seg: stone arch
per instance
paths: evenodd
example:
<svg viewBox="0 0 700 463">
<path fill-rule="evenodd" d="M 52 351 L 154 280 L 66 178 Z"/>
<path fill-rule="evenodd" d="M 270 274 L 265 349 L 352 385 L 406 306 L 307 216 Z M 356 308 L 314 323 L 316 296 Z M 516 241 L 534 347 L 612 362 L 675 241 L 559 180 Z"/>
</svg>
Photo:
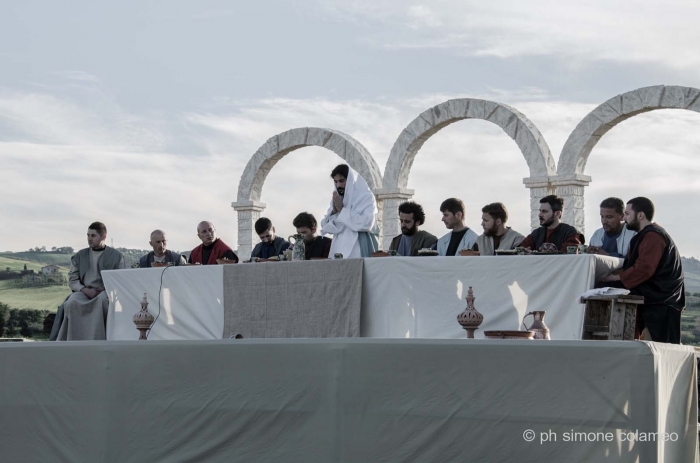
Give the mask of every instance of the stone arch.
<svg viewBox="0 0 700 463">
<path fill-rule="evenodd" d="M 384 227 L 384 247 L 388 248 L 390 238 L 399 233 L 397 208 L 400 203 L 411 198 L 413 191 L 406 189 L 411 167 L 416 155 L 425 142 L 433 135 L 445 127 L 455 122 L 466 119 L 479 119 L 491 122 L 502 128 L 508 136 L 514 140 L 522 153 L 529 168 L 530 177 L 525 179 L 525 184 L 531 191 L 531 227 L 538 227 L 537 212 L 539 205 L 539 198 L 550 192 L 548 177 L 556 174 L 555 161 L 544 138 L 537 128 L 526 116 L 515 109 L 506 105 L 486 100 L 464 98 L 449 100 L 437 105 L 423 112 L 404 129 L 393 146 L 385 169 L 384 180 L 384 189 L 377 195 L 384 199 L 383 223 Z"/>
<path fill-rule="evenodd" d="M 382 176 L 378 165 L 367 149 L 358 141 L 346 134 L 332 129 L 307 127 L 291 129 L 276 135 L 267 140 L 253 155 L 244 169 L 238 188 L 237 201 L 231 205 L 238 214 L 238 233 L 239 257 L 246 260 L 251 254 L 253 242 L 257 237 L 253 232 L 253 224 L 260 216 L 266 205 L 260 201 L 265 179 L 276 163 L 291 152 L 304 147 L 317 146 L 325 148 L 333 152 L 343 159 L 365 179 L 372 191 L 376 191 L 382 188 Z"/>
<path fill-rule="evenodd" d="M 638 89 L 618 95 L 604 102 L 582 119 L 568 138 L 559 157 L 557 176 L 552 183 L 557 188 L 557 193 L 565 199 L 564 221 L 573 225 L 583 231 L 584 219 L 584 190 L 591 180 L 584 172 L 589 155 L 602 136 L 622 121 L 639 114 L 659 109 L 683 109 L 700 112 L 700 90 L 690 87 L 657 85 Z"/>
</svg>

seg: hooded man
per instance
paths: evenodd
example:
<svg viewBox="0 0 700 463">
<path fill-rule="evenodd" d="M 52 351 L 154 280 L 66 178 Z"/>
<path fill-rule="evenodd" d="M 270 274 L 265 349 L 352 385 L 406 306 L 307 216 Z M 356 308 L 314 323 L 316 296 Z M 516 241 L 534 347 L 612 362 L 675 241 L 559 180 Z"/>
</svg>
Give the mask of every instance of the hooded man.
<svg viewBox="0 0 700 463">
<path fill-rule="evenodd" d="M 378 249 L 377 233 L 378 235 L 377 217 L 378 209 L 375 197 L 364 179 L 355 171 L 347 165 L 338 165 L 330 174 L 335 186 L 332 196 L 331 203 L 326 215 L 321 222 L 322 234 L 333 234 L 329 258 L 340 252 L 344 258 L 353 258 L 368 257 Z"/>
</svg>

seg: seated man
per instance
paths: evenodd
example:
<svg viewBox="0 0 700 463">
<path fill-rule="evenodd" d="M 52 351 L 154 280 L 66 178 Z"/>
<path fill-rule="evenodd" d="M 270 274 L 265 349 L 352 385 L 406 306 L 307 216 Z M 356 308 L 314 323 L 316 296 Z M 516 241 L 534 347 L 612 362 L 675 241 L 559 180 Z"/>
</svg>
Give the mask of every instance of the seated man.
<svg viewBox="0 0 700 463">
<path fill-rule="evenodd" d="M 378 241 L 377 236 L 379 232 L 377 221 L 378 208 L 374 194 L 361 176 L 346 164 L 337 165 L 330 174 L 334 182 L 334 189 L 329 209 L 321 222 L 322 228 L 321 234 L 332 234 L 333 238 L 329 257 L 334 257 L 336 253 L 342 254 L 344 259 L 351 258 L 370 257 L 372 252 L 378 250 Z"/>
<path fill-rule="evenodd" d="M 561 218 L 563 211 L 564 199 L 553 194 L 540 199 L 539 219 L 540 223 L 540 227 L 536 229 L 522 241 L 520 246 L 531 250 L 538 251 L 544 243 L 553 243 L 560 252 L 566 253 L 568 246 L 576 246 L 581 244 L 578 231 L 572 226 L 561 222 Z"/>
<path fill-rule="evenodd" d="M 629 252 L 624 261 L 622 274 L 609 274 L 604 279 L 610 286 L 623 287 L 630 290 L 631 294 L 644 297 L 644 304 L 638 306 L 635 336 L 638 339 L 645 327 L 651 336 L 652 341 L 679 344 L 681 339 L 681 312 L 686 308 L 684 278 L 680 254 L 673 240 L 663 228 L 652 222 L 655 210 L 652 202 L 643 196 L 629 200 L 624 213 L 627 228 L 637 233 L 630 243 Z"/>
<path fill-rule="evenodd" d="M 51 332 L 50 339 L 63 341 L 82 340 L 106 340 L 105 326 L 109 303 L 102 279 L 102 271 L 107 270 L 122 269 L 126 267 L 125 260 L 121 253 L 113 248 L 106 246 L 107 230 L 105 225 L 100 222 L 94 222 L 89 227 L 87 233 L 88 248 L 82 249 L 71 258 L 71 264 L 69 274 L 69 286 L 73 292 L 58 309 Z"/>
<path fill-rule="evenodd" d="M 395 251 L 402 256 L 418 256 L 418 250 L 425 248 L 431 248 L 437 241 L 437 237 L 425 231 L 419 230 L 419 226 L 423 224 L 425 220 L 425 214 L 422 206 L 414 202 L 409 201 L 399 205 L 399 216 L 401 228 L 401 234 L 393 238 L 390 247 L 390 251 Z"/>
<path fill-rule="evenodd" d="M 331 238 L 316 235 L 317 227 L 317 222 L 314 216 L 307 212 L 302 212 L 296 216 L 293 221 L 293 225 L 296 229 L 296 233 L 302 235 L 305 246 L 305 259 L 309 260 L 312 258 L 329 258 L 332 242 Z"/>
<path fill-rule="evenodd" d="M 224 243 L 221 239 L 216 236 L 216 231 L 214 226 L 211 222 L 203 221 L 197 227 L 197 234 L 202 243 L 191 251 L 188 263 L 194 264 L 211 265 L 217 264 L 217 259 L 226 259 L 238 262 L 238 257 L 229 246 Z"/>
<path fill-rule="evenodd" d="M 261 258 L 265 259 L 276 256 L 279 256 L 282 252 L 290 247 L 290 243 L 281 237 L 275 235 L 275 229 L 270 219 L 262 217 L 255 222 L 254 227 L 261 241 L 252 250 L 251 257 Z"/>
<path fill-rule="evenodd" d="M 602 227 L 594 232 L 590 240 L 588 252 L 593 254 L 608 255 L 615 257 L 626 257 L 631 239 L 636 235 L 636 232 L 629 230 L 624 221 L 624 211 L 625 205 L 621 199 L 613 197 L 604 200 L 600 205 L 600 212 Z"/>
<path fill-rule="evenodd" d="M 175 266 L 185 265 L 186 261 L 184 257 L 179 254 L 169 250 L 167 250 L 167 239 L 164 231 L 158 230 L 154 230 L 151 234 L 149 243 L 154 250 L 140 258 L 139 265 L 140 268 L 146 268 L 151 267 L 154 262 L 159 263 L 167 263 L 168 265 Z"/>
<path fill-rule="evenodd" d="M 437 241 L 437 251 L 440 256 L 455 256 L 459 250 L 471 250 L 478 237 L 476 233 L 464 224 L 464 218 L 465 208 L 464 204 L 461 200 L 454 198 L 450 198 L 441 203 L 440 210 L 443 215 L 442 220 L 445 224 L 446 228 L 452 230 Z"/>
<path fill-rule="evenodd" d="M 513 230 L 505 225 L 508 218 L 508 213 L 504 204 L 500 203 L 494 203 L 486 205 L 482 209 L 482 226 L 484 233 L 477 240 L 472 250 L 479 251 L 481 256 L 494 256 L 496 250 L 511 250 L 520 245 L 524 239 L 523 235 Z"/>
</svg>

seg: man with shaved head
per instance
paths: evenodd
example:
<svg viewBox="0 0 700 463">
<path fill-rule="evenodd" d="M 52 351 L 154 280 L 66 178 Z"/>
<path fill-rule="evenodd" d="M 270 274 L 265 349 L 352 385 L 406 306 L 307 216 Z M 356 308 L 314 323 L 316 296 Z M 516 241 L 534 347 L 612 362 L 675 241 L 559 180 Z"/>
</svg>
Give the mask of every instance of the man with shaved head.
<svg viewBox="0 0 700 463">
<path fill-rule="evenodd" d="M 165 232 L 161 230 L 155 230 L 151 233 L 149 243 L 153 249 L 153 251 L 142 257 L 139 262 L 139 268 L 146 268 L 151 267 L 154 262 L 163 264 L 164 263 L 169 265 L 167 266 L 177 266 L 186 264 L 185 258 L 179 254 L 169 250 L 167 250 L 167 240 Z"/>
<path fill-rule="evenodd" d="M 207 221 L 203 221 L 197 227 L 197 234 L 202 244 L 193 249 L 189 258 L 189 263 L 193 264 L 212 265 L 217 264 L 217 259 L 226 259 L 238 262 L 238 257 L 229 246 L 224 243 L 221 239 L 216 236 L 216 230 L 213 224 Z"/>
</svg>

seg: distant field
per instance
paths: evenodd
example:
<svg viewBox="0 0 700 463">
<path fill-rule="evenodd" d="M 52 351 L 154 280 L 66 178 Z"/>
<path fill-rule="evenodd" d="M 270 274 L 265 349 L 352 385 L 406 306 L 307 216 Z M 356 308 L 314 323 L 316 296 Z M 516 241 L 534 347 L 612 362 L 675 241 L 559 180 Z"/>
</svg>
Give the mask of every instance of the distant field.
<svg viewBox="0 0 700 463">
<path fill-rule="evenodd" d="M 12 308 L 21 309 L 29 309 L 48 310 L 55 313 L 57 308 L 71 292 L 69 286 L 53 286 L 41 287 L 19 288 L 9 288 L 6 280 L 0 287 L 0 302 L 7 304 Z"/>
<path fill-rule="evenodd" d="M 23 260 L 41 263 L 45 265 L 49 264 L 53 264 L 61 266 L 69 267 L 72 255 L 70 254 L 38 253 L 34 252 L 19 252 L 15 253 L 0 253 L 0 259 L 7 258 L 14 260 Z M 0 267 L 4 269 L 6 265 Z"/>
<path fill-rule="evenodd" d="M 0 270 L 4 270 L 9 267 L 12 271 L 19 271 L 23 270 L 25 263 L 28 270 L 33 270 L 36 272 L 40 272 L 42 267 L 48 265 L 42 263 L 15 259 L 11 258 L 7 258 L 5 254 L 0 254 Z"/>
</svg>

